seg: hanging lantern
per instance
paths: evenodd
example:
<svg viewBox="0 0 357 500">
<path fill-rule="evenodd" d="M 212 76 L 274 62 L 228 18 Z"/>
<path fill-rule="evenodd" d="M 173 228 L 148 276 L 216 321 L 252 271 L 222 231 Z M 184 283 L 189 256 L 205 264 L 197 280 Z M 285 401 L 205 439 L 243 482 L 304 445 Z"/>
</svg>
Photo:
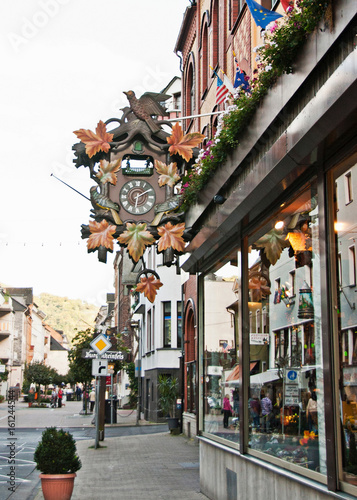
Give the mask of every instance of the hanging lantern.
<svg viewBox="0 0 357 500">
<path fill-rule="evenodd" d="M 306 283 L 306 287 L 299 289 L 299 299 L 298 318 L 307 319 L 312 319 L 314 316 L 314 311 L 312 291 L 310 287 Z"/>
</svg>

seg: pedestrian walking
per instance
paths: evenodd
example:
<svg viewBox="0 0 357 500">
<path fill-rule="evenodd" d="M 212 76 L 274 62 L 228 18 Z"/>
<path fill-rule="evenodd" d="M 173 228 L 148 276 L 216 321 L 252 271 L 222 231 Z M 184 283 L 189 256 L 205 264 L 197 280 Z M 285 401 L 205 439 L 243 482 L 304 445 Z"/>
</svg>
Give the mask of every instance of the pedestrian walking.
<svg viewBox="0 0 357 500">
<path fill-rule="evenodd" d="M 228 428 L 229 419 L 230 415 L 231 417 L 232 409 L 228 396 L 226 396 L 224 397 L 223 406 L 223 412 L 224 416 L 223 421 L 224 428 Z"/>
<path fill-rule="evenodd" d="M 58 393 L 58 408 L 61 408 L 62 406 L 63 391 L 61 387 L 60 386 Z"/>
<path fill-rule="evenodd" d="M 257 397 L 252 397 L 249 402 L 250 406 L 250 413 L 252 420 L 252 424 L 254 428 L 259 429 L 260 425 L 260 416 L 261 406 L 259 401 Z"/>
<path fill-rule="evenodd" d="M 94 388 L 92 388 L 89 394 L 90 410 L 90 412 L 93 412 L 95 404 L 95 392 Z"/>
<path fill-rule="evenodd" d="M 262 432 L 270 432 L 270 426 L 272 415 L 273 408 L 271 399 L 270 398 L 269 394 L 267 394 L 261 401 L 262 421 L 263 419 L 262 426 Z"/>
<path fill-rule="evenodd" d="M 51 407 L 54 408 L 56 407 L 57 399 L 57 393 L 55 387 L 54 387 L 51 394 Z"/>
<path fill-rule="evenodd" d="M 81 397 L 82 391 L 78 384 L 76 386 L 75 392 L 77 401 L 81 401 Z"/>
</svg>

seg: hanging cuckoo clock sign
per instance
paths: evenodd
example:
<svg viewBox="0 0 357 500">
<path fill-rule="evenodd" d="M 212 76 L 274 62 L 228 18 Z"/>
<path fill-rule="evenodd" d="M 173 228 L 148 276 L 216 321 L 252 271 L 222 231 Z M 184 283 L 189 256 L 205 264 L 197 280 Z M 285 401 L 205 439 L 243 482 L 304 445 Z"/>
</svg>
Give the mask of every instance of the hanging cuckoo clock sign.
<svg viewBox="0 0 357 500">
<path fill-rule="evenodd" d="M 98 259 L 106 263 L 106 251 L 112 251 L 115 240 L 126 247 L 133 261 L 138 262 L 147 247 L 157 242 L 158 252 L 169 250 L 181 254 L 185 247 L 183 214 L 174 213 L 180 203 L 180 195 L 175 192 L 175 185 L 181 180 L 176 162 L 172 161 L 171 157 L 176 154 L 188 162 L 192 156 L 192 151 L 204 138 L 203 134 L 195 133 L 184 135 L 179 124 L 174 125 L 170 134 L 161 127 L 166 122 L 157 120 L 158 116 L 166 117 L 166 110 L 160 105 L 170 96 L 147 92 L 137 99 L 133 91 L 125 92 L 128 98 L 130 106 L 123 109 L 123 116 L 119 119 L 111 119 L 106 122 L 99 121 L 95 130 L 80 129 L 74 132 L 81 142 L 73 147 L 77 158 L 75 162 L 77 167 L 83 165 L 89 168 L 91 177 L 96 184 L 90 191 L 90 199 L 93 208 L 91 217 L 95 220 L 90 221 L 88 226 L 82 225 L 82 238 L 88 238 L 88 251 L 98 250 Z M 145 276 L 138 285 L 138 289 L 153 299 L 157 289 L 161 284 L 155 276 Z M 112 121 L 117 121 L 119 126 L 111 130 L 106 130 Z"/>
</svg>

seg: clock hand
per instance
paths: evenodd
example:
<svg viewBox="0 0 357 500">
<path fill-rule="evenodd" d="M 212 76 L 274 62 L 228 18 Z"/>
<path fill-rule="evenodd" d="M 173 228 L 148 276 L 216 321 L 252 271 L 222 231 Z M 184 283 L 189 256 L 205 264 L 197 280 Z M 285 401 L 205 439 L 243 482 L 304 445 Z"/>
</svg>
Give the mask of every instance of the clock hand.
<svg viewBox="0 0 357 500">
<path fill-rule="evenodd" d="M 135 208 L 136 206 L 137 208 L 138 198 L 151 191 L 151 189 L 149 189 L 141 193 L 136 195 L 134 198 L 136 200 L 135 204 Z"/>
<path fill-rule="evenodd" d="M 135 198 L 138 198 L 151 191 L 151 189 L 149 189 L 137 195 Z"/>
</svg>

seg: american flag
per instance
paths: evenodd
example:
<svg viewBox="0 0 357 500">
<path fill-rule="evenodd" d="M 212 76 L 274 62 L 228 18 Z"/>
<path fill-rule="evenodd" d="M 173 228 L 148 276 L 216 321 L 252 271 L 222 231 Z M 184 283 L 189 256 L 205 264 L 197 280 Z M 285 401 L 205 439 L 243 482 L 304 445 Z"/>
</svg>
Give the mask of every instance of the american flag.
<svg viewBox="0 0 357 500">
<path fill-rule="evenodd" d="M 216 103 L 217 105 L 223 103 L 229 91 L 221 79 L 217 76 L 217 80 L 216 99 Z"/>
</svg>

